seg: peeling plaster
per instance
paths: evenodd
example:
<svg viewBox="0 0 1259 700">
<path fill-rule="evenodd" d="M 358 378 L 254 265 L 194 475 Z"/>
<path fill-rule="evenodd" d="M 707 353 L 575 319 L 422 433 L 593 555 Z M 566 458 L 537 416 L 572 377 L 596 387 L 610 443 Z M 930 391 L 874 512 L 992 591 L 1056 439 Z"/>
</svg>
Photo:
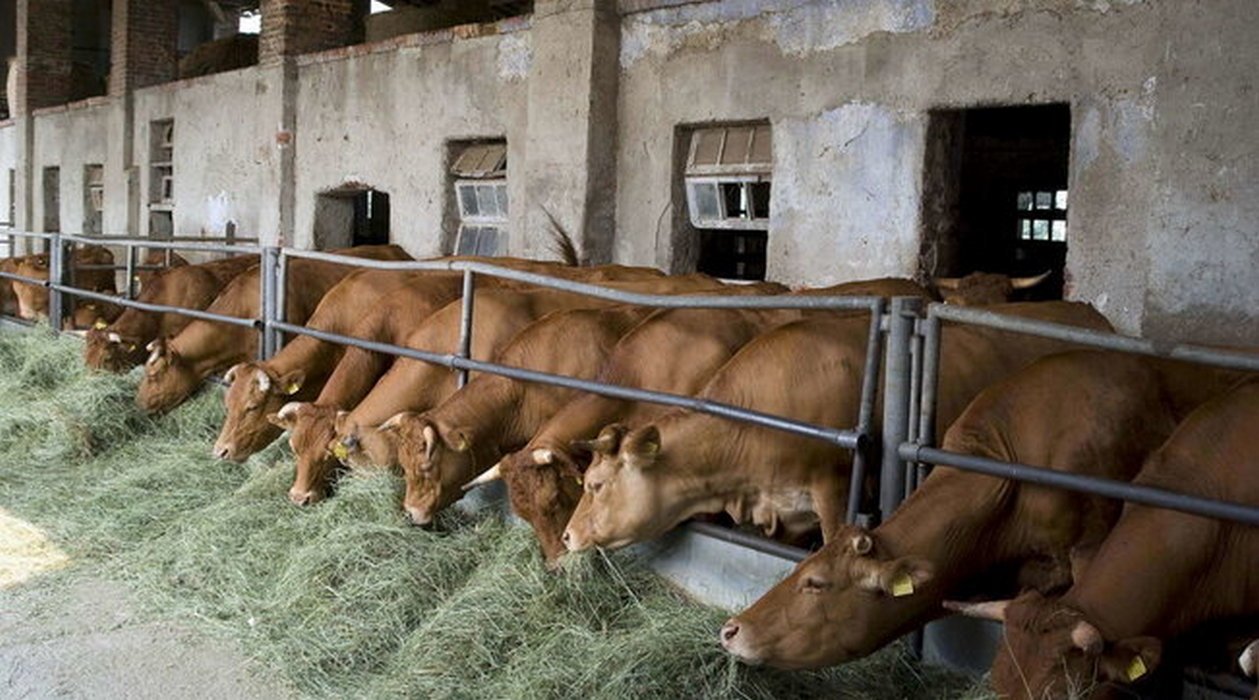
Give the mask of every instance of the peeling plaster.
<svg viewBox="0 0 1259 700">
<path fill-rule="evenodd" d="M 497 60 L 497 70 L 499 79 L 508 82 L 519 82 L 527 79 L 533 59 L 531 40 L 531 34 L 527 32 L 517 32 L 506 36 L 499 42 Z"/>
<path fill-rule="evenodd" d="M 622 68 L 628 68 L 646 55 L 667 55 L 697 43 L 716 46 L 728 40 L 731 33 L 748 32 L 760 40 L 775 44 L 786 55 L 801 56 L 854 43 L 878 32 L 909 33 L 930 28 L 936 20 L 935 0 L 729 0 L 722 2 L 668 8 L 629 16 L 624 22 L 620 60 Z"/>
</svg>

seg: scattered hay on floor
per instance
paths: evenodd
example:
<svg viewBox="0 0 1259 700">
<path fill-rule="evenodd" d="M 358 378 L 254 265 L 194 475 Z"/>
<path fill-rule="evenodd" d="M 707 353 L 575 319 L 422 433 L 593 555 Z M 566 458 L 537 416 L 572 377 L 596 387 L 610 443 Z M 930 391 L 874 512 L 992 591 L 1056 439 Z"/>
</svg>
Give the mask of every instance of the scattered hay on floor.
<svg viewBox="0 0 1259 700">
<path fill-rule="evenodd" d="M 215 460 L 209 450 L 222 416 L 221 395 L 213 389 L 163 418 L 146 418 L 133 403 L 138 372 L 122 377 L 83 371 L 77 343 L 36 334 L 0 333 L 0 499 L 0 505 L 42 528 L 73 556 L 141 591 L 155 615 L 200 621 L 206 628 L 235 639 L 262 665 L 281 673 L 303 696 L 538 697 L 677 697 L 764 698 L 824 696 L 874 699 L 978 696 L 972 681 L 920 665 L 897 646 L 858 663 L 817 673 L 791 673 L 740 665 L 720 650 L 715 635 L 726 614 L 689 602 L 630 555 L 586 555 L 553 574 L 545 569 L 529 532 L 489 514 L 444 513 L 429 531 L 408 526 L 400 510 L 400 480 L 389 474 L 347 477 L 334 498 L 308 509 L 290 507 L 283 496 L 292 477 L 292 456 L 278 443 L 240 465 Z"/>
</svg>

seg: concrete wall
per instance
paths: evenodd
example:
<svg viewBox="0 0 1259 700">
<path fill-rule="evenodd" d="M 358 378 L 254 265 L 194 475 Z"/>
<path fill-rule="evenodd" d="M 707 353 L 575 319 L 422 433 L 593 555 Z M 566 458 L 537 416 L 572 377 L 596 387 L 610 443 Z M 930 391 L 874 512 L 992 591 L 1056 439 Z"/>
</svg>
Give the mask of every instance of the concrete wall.
<svg viewBox="0 0 1259 700">
<path fill-rule="evenodd" d="M 85 166 L 89 164 L 105 164 L 107 154 L 108 104 L 79 103 L 68 109 L 56 109 L 37 113 L 33 116 L 34 146 L 32 155 L 35 188 L 33 201 L 36 229 L 41 230 L 47 214 L 43 178 L 44 168 L 59 167 L 59 207 L 60 231 L 68 233 L 82 233 L 84 218 L 84 186 Z"/>
<path fill-rule="evenodd" d="M 1259 19 L 1259 8 L 1240 0 L 1213 4 L 1211 10 L 1137 0 L 1078 2 L 1071 0 L 975 0 L 945 3 L 928 0 L 851 0 L 835 3 L 726 0 L 627 13 L 622 21 L 617 260 L 670 266 L 670 211 L 678 206 L 674 157 L 678 126 L 769 118 L 774 132 L 774 190 L 769 239 L 769 276 L 784 282 L 819 284 L 856 278 L 919 273 L 925 119 L 932 108 L 1063 102 L 1073 105 L 1069 271 L 1071 296 L 1094 302 L 1125 331 L 1226 340 L 1255 340 L 1259 240 L 1251 214 L 1259 183 L 1247 154 L 1257 139 L 1244 131 L 1256 99 L 1249 70 L 1259 51 L 1239 35 Z M 1222 321 L 1240 322 L 1244 330 L 1225 328 Z"/>
<path fill-rule="evenodd" d="M 133 162 L 140 166 L 141 235 L 148 235 L 148 204 L 151 200 L 149 171 L 150 125 L 157 120 L 174 119 L 174 232 L 181 236 L 223 236 L 227 221 L 235 222 L 238 235 L 251 237 L 279 228 L 279 148 L 277 130 L 280 119 L 280 82 L 283 74 L 279 67 L 254 67 L 141 89 L 135 92 Z"/>
<path fill-rule="evenodd" d="M 453 193 L 448 179 L 447 144 L 452 140 L 506 137 L 508 145 L 509 194 L 512 231 L 520 231 L 523 180 L 509 175 L 524 159 L 525 87 L 529 61 L 529 36 L 527 31 L 457 39 L 448 33 L 436 34 L 432 43 L 373 53 L 334 52 L 303 63 L 299 70 L 297 108 L 295 244 L 311 246 L 317 194 L 350 186 L 367 186 L 390 194 L 392 240 L 417 255 L 439 254 L 450 231 L 444 231 L 444 212 Z M 517 235 L 507 243 L 511 251 L 522 245 Z"/>
</svg>

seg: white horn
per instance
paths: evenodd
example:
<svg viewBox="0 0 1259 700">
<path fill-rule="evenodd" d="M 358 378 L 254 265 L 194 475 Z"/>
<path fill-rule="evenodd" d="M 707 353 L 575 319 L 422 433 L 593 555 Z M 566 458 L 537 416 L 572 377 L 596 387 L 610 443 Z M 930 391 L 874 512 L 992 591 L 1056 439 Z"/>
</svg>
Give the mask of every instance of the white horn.
<svg viewBox="0 0 1259 700">
<path fill-rule="evenodd" d="M 288 402 L 278 411 L 277 416 L 280 420 L 288 420 L 296 414 L 300 410 L 301 402 Z"/>
<path fill-rule="evenodd" d="M 549 449 L 535 449 L 531 454 L 534 464 L 540 466 L 553 463 L 555 459 L 553 451 Z"/>
<path fill-rule="evenodd" d="M 1249 644 L 1240 656 L 1238 662 L 1244 674 L 1250 677 L 1256 676 L 1259 671 L 1259 640 L 1255 640 Z"/>
<path fill-rule="evenodd" d="M 224 380 L 228 385 L 234 383 L 236 375 L 239 369 L 244 363 L 239 363 L 234 365 L 227 370 L 224 375 Z"/>
<path fill-rule="evenodd" d="M 467 483 L 462 487 L 464 492 L 500 479 L 502 478 L 500 470 L 501 462 L 495 464 L 489 469 L 471 481 Z"/>
<path fill-rule="evenodd" d="M 1052 274 L 1052 270 L 1043 273 L 1037 276 L 1020 278 L 1010 277 L 1010 283 L 1013 289 L 1018 290 L 1028 289 L 1037 285 L 1044 281 Z"/>
<path fill-rule="evenodd" d="M 270 376 L 265 371 L 258 369 L 255 374 L 255 380 L 258 386 L 259 391 L 266 394 L 270 389 L 272 385 Z"/>
<path fill-rule="evenodd" d="M 1004 621 L 1006 610 L 1011 601 L 1006 599 L 998 601 L 988 601 L 972 603 L 953 601 L 943 601 L 943 608 L 971 617 L 999 621 Z"/>
<path fill-rule="evenodd" d="M 111 332 L 107 334 L 107 338 L 108 342 L 118 344 L 122 344 L 122 339 L 120 335 L 115 332 Z"/>
</svg>

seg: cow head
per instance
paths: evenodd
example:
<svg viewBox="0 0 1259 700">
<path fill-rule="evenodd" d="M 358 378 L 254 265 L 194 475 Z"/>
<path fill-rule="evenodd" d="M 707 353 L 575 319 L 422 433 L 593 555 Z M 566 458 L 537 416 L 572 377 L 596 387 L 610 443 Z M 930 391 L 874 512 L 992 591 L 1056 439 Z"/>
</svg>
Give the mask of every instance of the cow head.
<svg viewBox="0 0 1259 700">
<path fill-rule="evenodd" d="M 478 477 L 470 486 L 479 485 L 500 478 L 505 482 L 513 511 L 532 526 L 548 565 L 554 567 L 566 550 L 562 535 L 582 495 L 582 467 L 568 450 L 560 447 L 546 447 L 539 444 L 505 456 L 488 472 Z"/>
<path fill-rule="evenodd" d="M 938 607 L 930 562 L 913 556 L 896 557 L 879 542 L 877 535 L 855 527 L 846 527 L 820 550 L 802 561 L 790 576 L 770 590 L 749 608 L 727 622 L 720 632 L 720 642 L 728 652 L 748 663 L 763 663 L 783 668 L 814 668 L 847 662 L 870 654 L 919 624 Z"/>
<path fill-rule="evenodd" d="M 29 320 L 34 320 L 48 316 L 48 292 L 44 287 L 14 280 L 12 284 L 18 304 L 18 313 L 21 318 Z M 32 278 L 47 280 L 49 276 L 49 257 L 47 253 L 27 256 L 20 260 L 15 271 L 19 275 Z"/>
<path fill-rule="evenodd" d="M 336 457 L 327 451 L 327 446 L 334 435 L 334 422 L 339 412 L 334 408 L 309 403 L 291 402 L 283 406 L 277 413 L 268 415 L 267 420 L 281 429 L 289 431 L 289 443 L 296 457 L 295 480 L 289 491 L 289 499 L 294 505 L 303 506 L 318 502 L 326 496 L 335 477 L 338 465 Z"/>
<path fill-rule="evenodd" d="M 140 406 L 149 413 L 160 413 L 175 407 L 195 391 L 201 383 L 201 378 L 183 359 L 166 338 L 157 338 L 146 347 L 150 354 L 144 365 L 145 376 L 139 385 L 137 399 Z"/>
<path fill-rule="evenodd" d="M 234 365 L 224 376 L 229 385 L 225 393 L 226 417 L 213 451 L 218 458 L 234 461 L 241 461 L 271 443 L 280 434 L 281 429 L 267 420 L 268 414 L 274 413 L 300 391 L 305 380 L 305 372 L 300 369 L 291 370 L 280 377 L 262 363 L 247 362 Z"/>
<path fill-rule="evenodd" d="M 353 418 L 352 414 L 346 413 L 337 416 L 334 427 L 335 434 L 326 447 L 346 466 L 357 469 L 386 468 L 398 465 L 397 445 L 393 435 L 386 431 L 379 431 L 375 427 L 362 425 Z"/>
<path fill-rule="evenodd" d="M 593 547 L 613 549 L 656 537 L 666 532 L 687 516 L 679 507 L 682 503 L 682 496 L 664 482 L 670 466 L 668 456 L 662 452 L 661 432 L 654 424 L 629 431 L 619 423 L 604 428 L 597 439 L 588 444 L 593 453 L 593 460 L 583 479 L 583 494 L 563 535 L 564 542 L 569 551 L 579 551 Z"/>
<path fill-rule="evenodd" d="M 1002 274 L 975 272 L 961 278 L 938 277 L 933 279 L 933 283 L 945 303 L 963 306 L 977 306 L 1004 303 L 1010 301 L 1014 291 L 1032 288 L 1043 282 L 1051 275 L 1051 270 L 1036 276 L 1015 278 Z"/>
<path fill-rule="evenodd" d="M 416 525 L 425 526 L 431 523 L 437 512 L 460 498 L 464 491 L 463 486 L 476 475 L 476 458 L 467 432 L 456 426 L 451 426 L 411 412 L 403 412 L 392 417 L 378 428 L 377 432 L 387 435 L 396 446 L 396 453 L 402 467 L 405 484 L 404 507 L 411 522 Z"/>
<path fill-rule="evenodd" d="M 1107 641 L 1097 627 L 1082 613 L 1058 599 L 1047 599 L 1036 592 L 1028 592 L 1013 601 L 999 601 L 983 603 L 945 603 L 948 608 L 971 616 L 1003 621 L 1005 625 L 1005 643 L 999 646 L 991 675 L 992 686 L 1002 697 L 1021 698 L 1075 697 L 1085 698 L 1103 696 L 1111 684 L 1125 684 L 1137 681 L 1153 671 L 1161 659 L 1161 642 L 1155 637 L 1135 637 L 1113 642 Z"/>
<path fill-rule="evenodd" d="M 85 338 L 84 353 L 85 365 L 92 369 L 121 373 L 144 362 L 147 354 L 139 341 L 127 338 L 107 328 L 101 329 L 93 328 L 88 331 Z"/>
</svg>

